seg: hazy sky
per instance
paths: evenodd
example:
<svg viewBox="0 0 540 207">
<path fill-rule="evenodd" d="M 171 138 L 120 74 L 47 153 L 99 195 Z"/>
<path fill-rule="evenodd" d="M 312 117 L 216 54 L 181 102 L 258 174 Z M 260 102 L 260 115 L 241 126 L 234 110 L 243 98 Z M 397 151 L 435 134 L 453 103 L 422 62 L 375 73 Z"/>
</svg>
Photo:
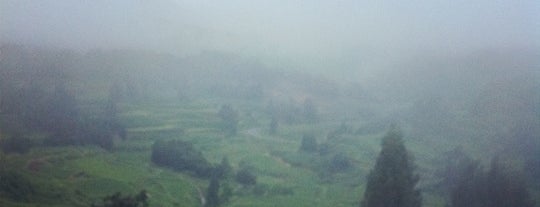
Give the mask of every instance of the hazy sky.
<svg viewBox="0 0 540 207">
<path fill-rule="evenodd" d="M 488 48 L 540 48 L 540 0 L 441 0 L 381 1 L 339 0 L 333 1 L 311 0 L 231 0 L 227 1 L 207 0 L 154 0 L 0 0 L 0 42 L 12 41 L 84 49 L 104 47 L 111 48 L 118 47 L 145 48 L 179 54 L 191 54 L 206 50 L 219 50 L 257 57 L 269 62 L 278 61 L 311 67 L 359 67 L 363 65 L 422 54 L 446 54 L 461 53 Z"/>
</svg>

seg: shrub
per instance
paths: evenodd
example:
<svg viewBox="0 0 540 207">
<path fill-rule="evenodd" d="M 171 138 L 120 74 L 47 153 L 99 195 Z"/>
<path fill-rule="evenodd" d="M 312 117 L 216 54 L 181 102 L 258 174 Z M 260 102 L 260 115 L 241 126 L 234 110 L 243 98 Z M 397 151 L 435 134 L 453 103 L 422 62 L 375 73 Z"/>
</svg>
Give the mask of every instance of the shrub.
<svg viewBox="0 0 540 207">
<path fill-rule="evenodd" d="M 235 177 L 235 180 L 239 183 L 243 185 L 255 185 L 256 183 L 256 176 L 247 169 L 246 170 L 245 168 L 238 171 Z"/>
<path fill-rule="evenodd" d="M 148 207 L 148 201 L 147 201 L 149 197 L 147 192 L 145 191 L 147 190 L 143 190 L 135 196 L 131 196 L 131 195 L 124 196 L 119 192 L 104 198 L 102 204 L 95 204 L 95 203 L 90 206 L 95 207 Z"/>
<path fill-rule="evenodd" d="M 151 160 L 156 164 L 163 166 L 169 167 L 175 170 L 180 171 L 189 171 L 193 173 L 199 177 L 210 177 L 213 172 L 213 168 L 209 163 L 203 156 L 201 152 L 195 149 L 191 143 L 179 140 L 175 140 L 165 141 L 159 140 L 154 143 L 152 147 L 152 151 Z"/>
<path fill-rule="evenodd" d="M 20 153 L 22 154 L 28 152 L 31 147 L 32 147 L 32 143 L 31 140 L 18 134 L 15 135 L 9 138 L 2 140 L 0 140 L 0 146 L 3 152 L 8 153 Z"/>
<path fill-rule="evenodd" d="M 351 168 L 352 164 L 352 160 L 344 154 L 342 153 L 337 153 L 339 154 L 334 155 L 330 161 L 328 165 L 328 168 L 330 172 L 342 172 L 347 170 Z"/>
<path fill-rule="evenodd" d="M 36 194 L 34 188 L 32 185 L 25 177 L 15 172 L 11 171 L 4 170 L 0 170 L 0 196 L 5 196 L 13 200 L 18 201 L 28 201 L 32 195 Z"/>
<path fill-rule="evenodd" d="M 317 151 L 318 147 L 318 146 L 317 142 L 314 136 L 312 135 L 305 134 L 302 139 L 300 149 L 302 151 L 310 152 L 314 152 Z"/>
</svg>

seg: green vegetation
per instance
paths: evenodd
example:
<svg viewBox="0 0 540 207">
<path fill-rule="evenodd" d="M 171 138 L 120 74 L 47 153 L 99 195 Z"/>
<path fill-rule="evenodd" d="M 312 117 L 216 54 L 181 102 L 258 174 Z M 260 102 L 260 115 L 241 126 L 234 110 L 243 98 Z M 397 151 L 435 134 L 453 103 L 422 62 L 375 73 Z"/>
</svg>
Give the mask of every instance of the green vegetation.
<svg viewBox="0 0 540 207">
<path fill-rule="evenodd" d="M 0 196 L 4 196 L 16 201 L 29 201 L 36 192 L 33 186 L 26 177 L 20 174 L 13 171 L 7 171 L 4 169 L 0 169 Z"/>
<path fill-rule="evenodd" d="M 187 141 L 177 140 L 173 140 L 167 141 L 157 140 L 152 147 L 152 153 L 151 158 L 154 163 L 164 166 L 169 167 L 175 170 L 182 171 L 188 171 L 194 173 L 194 175 L 201 177 L 207 177 L 211 176 L 214 170 L 208 162 L 203 156 L 201 152 L 194 149 L 193 145 Z"/>
<path fill-rule="evenodd" d="M 341 96 L 335 87 L 321 88 L 319 82 L 304 74 L 285 74 L 240 68 L 237 74 L 220 68 L 238 66 L 220 62 L 219 67 L 196 62 L 183 65 L 183 60 L 152 54 L 122 54 L 106 51 L 84 55 L 76 59 L 93 62 L 69 67 L 53 77 L 64 80 L 61 85 L 52 84 L 55 79 L 34 83 L 21 74 L 4 62 L 0 69 L 12 68 L 1 77 L 0 134 L 1 151 L 0 156 L 0 206 L 113 206 L 117 205 L 180 206 L 337 206 L 358 206 L 364 195 L 378 201 L 403 194 L 412 206 L 418 206 L 418 189 L 422 190 L 423 205 L 437 207 L 448 205 L 455 206 L 451 197 L 466 197 L 460 194 L 471 183 L 463 182 L 459 173 L 468 169 L 473 179 L 486 180 L 486 171 L 477 169 L 498 149 L 487 144 L 489 133 L 478 128 L 483 122 L 464 115 L 444 123 L 466 135 L 451 140 L 430 130 L 428 135 L 414 127 L 423 123 L 401 124 L 407 136 L 391 131 L 383 135 L 392 118 L 408 116 L 393 112 L 409 107 L 408 103 L 373 103 L 369 100 L 358 100 L 356 96 Z M 532 169 L 523 173 L 527 181 L 539 179 L 528 174 L 538 175 L 538 156 L 534 151 L 523 162 L 519 154 L 505 154 L 511 161 L 510 169 Z M 512 180 L 504 173 L 491 173 L 494 177 L 507 183 L 490 185 L 489 189 L 527 189 L 533 199 L 539 198 L 538 186 L 522 186 L 522 179 Z M 442 153 L 465 141 L 469 144 L 439 160 Z M 397 182 L 386 182 L 401 190 L 392 192 L 380 184 L 389 180 Z M 465 151 L 481 159 L 469 160 L 463 156 Z M 140 59 L 145 59 L 156 64 L 140 66 Z M 199 81 L 186 81 L 184 72 Z M 205 61 L 216 61 L 209 57 L 198 57 Z M 39 71 L 30 71 L 31 76 L 39 76 Z M 472 126 L 466 127 L 459 125 L 460 120 Z M 10 51 L 3 52 L 10 63 Z M 142 200 L 140 189 L 147 189 Z M 494 192 L 493 196 L 503 197 L 501 192 Z M 254 82 L 246 83 L 246 77 L 253 78 Z M 413 163 L 409 152 L 417 156 Z M 150 73 L 147 67 L 157 67 Z M 4 81 L 13 81 L 19 84 L 8 84 Z M 38 61 L 30 59 L 21 63 Z M 196 70 L 199 66 L 208 70 Z M 464 110 L 455 113 L 468 113 Z"/>
<path fill-rule="evenodd" d="M 108 196 L 103 199 L 103 204 L 95 204 L 95 203 L 90 206 L 95 207 L 148 207 L 148 195 L 146 191 L 143 189 L 140 193 L 135 196 L 124 196 L 119 192 L 116 193 L 112 195 Z"/>
<path fill-rule="evenodd" d="M 382 148 L 374 168 L 369 174 L 362 204 L 363 207 L 418 207 L 422 206 L 422 198 L 420 190 L 416 187 L 419 177 L 414 171 L 414 163 L 411 156 L 404 146 L 402 135 L 399 129 L 393 128 L 382 138 Z"/>
<path fill-rule="evenodd" d="M 491 164 L 490 168 L 487 172 L 476 162 L 464 163 L 466 166 L 461 167 L 462 171 L 458 175 L 456 185 L 451 188 L 450 199 L 450 206 L 455 207 L 471 207 L 475 206 L 486 207 L 510 207 L 514 206 L 533 207 L 534 204 L 530 197 L 523 175 L 520 173 L 509 171 L 509 168 L 502 164 L 497 158 L 493 158 Z"/>
</svg>

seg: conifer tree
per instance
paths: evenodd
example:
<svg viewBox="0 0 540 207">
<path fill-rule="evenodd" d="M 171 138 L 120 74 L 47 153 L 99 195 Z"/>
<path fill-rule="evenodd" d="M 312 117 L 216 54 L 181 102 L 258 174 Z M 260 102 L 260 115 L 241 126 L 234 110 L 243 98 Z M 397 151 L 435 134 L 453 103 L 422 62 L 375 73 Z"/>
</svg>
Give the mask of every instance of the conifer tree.
<svg viewBox="0 0 540 207">
<path fill-rule="evenodd" d="M 216 177 L 213 177 L 210 181 L 207 191 L 207 201 L 205 205 L 205 207 L 215 207 L 219 206 L 220 201 L 219 198 L 219 190 L 220 186 L 219 181 Z"/>
<path fill-rule="evenodd" d="M 422 201 L 421 192 L 416 187 L 419 177 L 414 171 L 414 164 L 405 147 L 402 139 L 402 135 L 399 129 L 393 126 L 382 139 L 382 148 L 378 157 L 374 168 L 368 176 L 367 184 L 362 205 L 364 207 L 420 207 Z"/>
</svg>

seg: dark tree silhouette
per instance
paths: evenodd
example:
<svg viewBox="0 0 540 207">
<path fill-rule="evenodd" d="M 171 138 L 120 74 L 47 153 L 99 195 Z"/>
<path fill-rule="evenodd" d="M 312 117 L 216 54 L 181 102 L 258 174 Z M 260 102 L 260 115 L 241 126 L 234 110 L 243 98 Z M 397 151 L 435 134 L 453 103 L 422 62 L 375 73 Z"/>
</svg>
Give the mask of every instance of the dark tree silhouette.
<svg viewBox="0 0 540 207">
<path fill-rule="evenodd" d="M 300 150 L 302 151 L 311 152 L 316 152 L 318 149 L 318 145 L 314 135 L 308 134 L 304 134 L 302 139 L 301 142 Z"/>
<path fill-rule="evenodd" d="M 112 195 L 105 197 L 102 204 L 97 204 L 95 203 L 90 206 L 95 207 L 148 207 L 148 198 L 149 198 L 148 194 L 145 190 L 140 191 L 137 195 L 133 196 L 130 195 L 124 196 L 119 192 L 116 193 Z"/>
<path fill-rule="evenodd" d="M 18 133 L 14 133 L 14 135 L 8 138 L 3 139 L 2 140 L 0 136 L 0 149 L 5 153 L 18 153 L 23 154 L 29 151 L 33 144 L 32 143 L 30 139 L 17 132 Z"/>
<path fill-rule="evenodd" d="M 207 191 L 205 207 L 216 207 L 220 205 L 219 190 L 220 186 L 219 181 L 217 177 L 213 177 L 210 181 Z"/>
<path fill-rule="evenodd" d="M 249 170 L 244 168 L 238 171 L 235 177 L 235 180 L 239 183 L 243 185 L 255 185 L 256 183 L 256 176 L 249 171 Z"/>
<path fill-rule="evenodd" d="M 401 132 L 393 126 L 382 139 L 382 148 L 378 157 L 374 168 L 370 173 L 367 180 L 367 184 L 362 205 L 364 207 L 420 207 L 422 202 L 421 192 L 416 187 L 419 177 L 414 171 L 414 164 L 404 145 Z"/>
<path fill-rule="evenodd" d="M 498 158 L 492 159 L 489 171 L 485 172 L 483 168 L 477 162 L 471 163 L 463 168 L 464 170 L 459 174 L 457 183 L 451 191 L 451 201 L 450 206 L 455 207 L 531 207 L 535 205 L 530 198 L 525 182 L 524 177 L 521 173 L 513 172 L 506 166 L 501 163 Z"/>
<path fill-rule="evenodd" d="M 232 168 L 229 162 L 227 157 L 226 156 L 222 158 L 220 165 L 219 165 L 216 167 L 214 176 L 220 179 L 226 179 L 230 177 L 232 172 Z"/>
<path fill-rule="evenodd" d="M 454 179 L 455 184 L 451 185 L 450 194 L 450 207 L 486 207 L 488 196 L 485 191 L 485 187 L 486 183 L 485 178 L 485 173 L 477 160 L 473 162 L 461 162 L 459 168 L 459 174 Z"/>
<path fill-rule="evenodd" d="M 175 170 L 182 171 L 188 171 L 193 172 L 196 176 L 209 178 L 211 176 L 214 170 L 210 164 L 203 156 L 201 152 L 195 149 L 191 143 L 179 140 L 174 140 L 166 141 L 158 140 L 153 144 L 152 148 L 151 161 L 159 165 L 169 167 Z"/>
<path fill-rule="evenodd" d="M 341 172 L 351 168 L 352 164 L 352 160 L 343 153 L 341 152 L 333 156 L 329 163 L 328 167 L 329 169 L 328 170 L 333 173 L 337 172 Z"/>
</svg>

